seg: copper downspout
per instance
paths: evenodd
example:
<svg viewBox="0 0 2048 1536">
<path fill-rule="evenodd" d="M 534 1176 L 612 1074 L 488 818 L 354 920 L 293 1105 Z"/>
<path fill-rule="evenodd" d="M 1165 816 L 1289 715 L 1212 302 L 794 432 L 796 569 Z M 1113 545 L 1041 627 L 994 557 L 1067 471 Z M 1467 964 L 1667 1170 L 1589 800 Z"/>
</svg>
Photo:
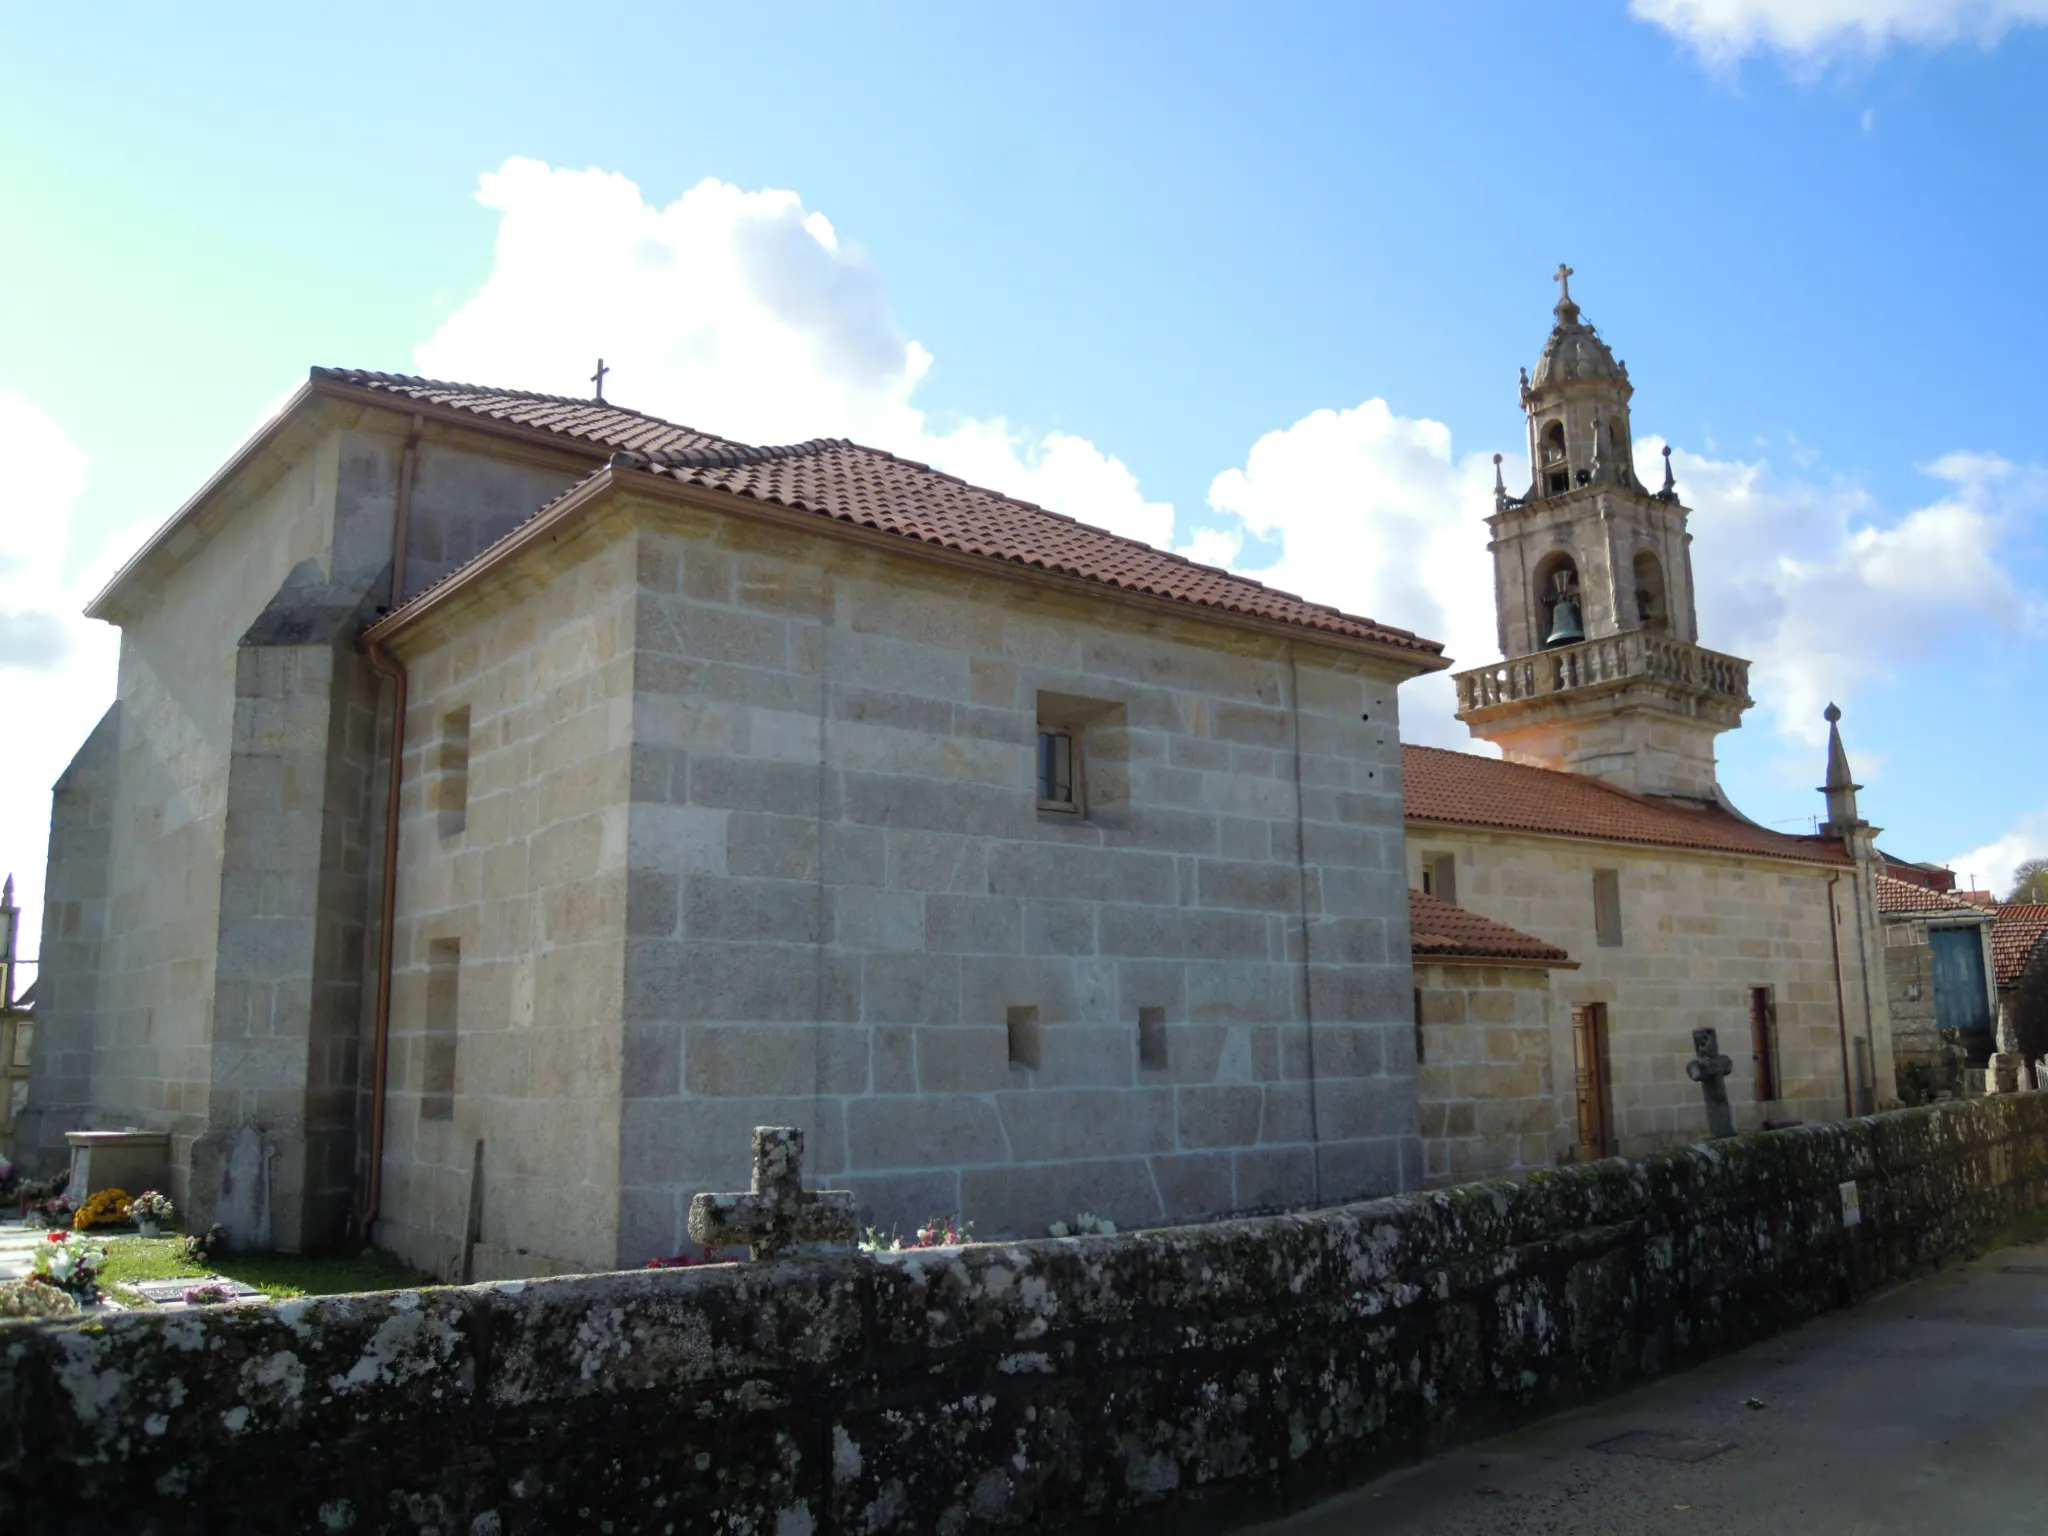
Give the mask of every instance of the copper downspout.
<svg viewBox="0 0 2048 1536">
<path fill-rule="evenodd" d="M 1839 872 L 1828 879 L 1830 932 L 1842 1057 L 1842 1070 L 1845 1100 L 1845 1116 L 1853 1117 L 1855 1113 L 1851 1069 L 1839 932 L 1839 916 L 1836 901 L 1836 887 L 1841 877 Z"/>
<path fill-rule="evenodd" d="M 394 951 L 395 893 L 407 702 L 407 676 L 403 667 L 380 646 L 366 642 L 362 650 L 373 669 L 393 682 L 393 715 L 381 873 L 378 958 L 373 1033 L 372 1094 L 367 1185 L 358 1224 L 359 1237 L 368 1242 L 380 1205 L 389 1063 L 390 1009 Z M 416 415 L 402 454 L 394 521 L 390 608 L 402 603 L 414 473 L 423 419 Z"/>
</svg>

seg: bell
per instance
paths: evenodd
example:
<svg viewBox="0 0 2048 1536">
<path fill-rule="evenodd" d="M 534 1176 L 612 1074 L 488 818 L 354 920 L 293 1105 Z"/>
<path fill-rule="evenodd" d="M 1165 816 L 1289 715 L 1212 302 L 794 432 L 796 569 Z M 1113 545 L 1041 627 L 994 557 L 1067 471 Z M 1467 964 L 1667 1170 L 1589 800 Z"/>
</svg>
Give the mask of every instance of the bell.
<svg viewBox="0 0 2048 1536">
<path fill-rule="evenodd" d="M 1546 648 L 1580 642 L 1585 639 L 1576 600 L 1570 596 L 1561 596 L 1554 605 L 1552 631 L 1545 642 Z"/>
</svg>

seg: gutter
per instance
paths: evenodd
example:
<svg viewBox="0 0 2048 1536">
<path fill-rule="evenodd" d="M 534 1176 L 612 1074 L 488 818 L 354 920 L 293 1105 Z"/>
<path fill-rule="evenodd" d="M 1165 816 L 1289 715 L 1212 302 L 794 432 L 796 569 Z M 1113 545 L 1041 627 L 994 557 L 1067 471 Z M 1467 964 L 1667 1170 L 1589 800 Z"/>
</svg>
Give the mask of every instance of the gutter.
<svg viewBox="0 0 2048 1536">
<path fill-rule="evenodd" d="M 461 594 L 482 586 L 506 563 L 534 544 L 565 538 L 586 510 L 608 492 L 622 487 L 621 475 L 633 473 L 632 488 L 681 505 L 938 564 L 988 579 L 1007 580 L 1063 591 L 1087 600 L 1137 608 L 1158 617 L 1254 632 L 1279 640 L 1316 645 L 1396 664 L 1413 676 L 1448 669 L 1454 661 L 1441 654 L 1162 596 L 1016 562 L 951 549 L 902 534 L 867 528 L 832 516 L 691 485 L 646 470 L 629 454 L 622 451 L 582 482 L 453 573 L 373 624 L 365 634 L 382 646 Z"/>
<path fill-rule="evenodd" d="M 379 936 L 374 1009 L 369 1159 L 362 1209 L 357 1218 L 358 1235 L 367 1243 L 381 1205 L 381 1174 L 386 1130 L 391 1002 L 395 936 L 395 894 L 409 679 L 402 664 L 366 635 L 360 645 L 372 669 L 393 681 L 393 710 L 381 869 Z M 402 601 L 413 486 L 424 419 L 416 414 L 402 453 L 394 518 L 390 600 L 394 607 Z"/>
<path fill-rule="evenodd" d="M 1841 951 L 1839 940 L 1839 911 L 1835 890 L 1842 875 L 1838 873 L 1828 877 L 1828 886 L 1831 948 L 1833 960 L 1845 1104 L 1845 1117 L 1853 1118 L 1855 1114 Z"/>
</svg>

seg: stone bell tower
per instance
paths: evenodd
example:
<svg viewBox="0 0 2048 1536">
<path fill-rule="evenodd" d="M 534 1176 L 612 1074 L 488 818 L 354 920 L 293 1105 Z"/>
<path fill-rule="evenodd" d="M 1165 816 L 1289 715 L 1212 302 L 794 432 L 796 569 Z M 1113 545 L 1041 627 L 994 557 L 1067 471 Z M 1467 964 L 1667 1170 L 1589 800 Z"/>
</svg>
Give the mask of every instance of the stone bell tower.
<svg viewBox="0 0 2048 1536">
<path fill-rule="evenodd" d="M 1490 518 L 1501 663 L 1456 674 L 1460 719 L 1480 738 L 1496 742 L 1510 760 L 1600 777 L 1640 793 L 1705 800 L 1717 798 L 1713 741 L 1748 709 L 1747 662 L 1699 647 L 1685 507 L 1678 499 L 1666 448 L 1663 486 L 1653 493 L 1636 478 L 1632 465 L 1631 382 L 1569 293 L 1570 267 L 1560 266 L 1556 321 L 1532 376 L 1524 371 L 1521 386 L 1533 476 L 1525 495 L 1509 496 L 1496 462 L 1496 509 Z"/>
</svg>

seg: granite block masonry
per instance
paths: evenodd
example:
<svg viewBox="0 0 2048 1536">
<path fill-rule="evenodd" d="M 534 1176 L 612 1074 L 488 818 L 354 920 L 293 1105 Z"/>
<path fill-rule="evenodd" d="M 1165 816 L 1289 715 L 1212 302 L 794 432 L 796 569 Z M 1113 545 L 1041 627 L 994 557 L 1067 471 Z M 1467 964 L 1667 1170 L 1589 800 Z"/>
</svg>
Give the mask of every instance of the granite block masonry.
<svg viewBox="0 0 2048 1536">
<path fill-rule="evenodd" d="M 1504 1427 L 1757 1339 L 1958 1254 L 2039 1211 L 2048 1189 L 2048 1095 L 2018 1094 L 1732 1139 L 1656 1155 L 1295 1215 L 1119 1235 L 487 1285 L 0 1329 L 0 1521 L 51 1531 L 492 1531 L 969 1532 L 1022 1528 L 1200 1529 L 1255 1501 L 1268 1512 L 1444 1443 Z"/>
</svg>

